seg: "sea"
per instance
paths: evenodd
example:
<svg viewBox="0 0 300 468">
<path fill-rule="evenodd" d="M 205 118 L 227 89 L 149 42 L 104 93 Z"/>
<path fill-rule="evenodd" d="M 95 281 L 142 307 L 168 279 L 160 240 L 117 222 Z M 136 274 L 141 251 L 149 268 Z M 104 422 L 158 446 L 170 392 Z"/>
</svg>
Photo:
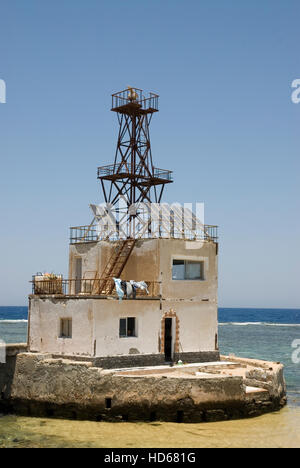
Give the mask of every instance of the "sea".
<svg viewBox="0 0 300 468">
<path fill-rule="evenodd" d="M 288 405 L 281 411 L 251 419 L 210 423 L 184 424 L 157 422 L 142 423 L 124 422 L 116 423 L 60 420 L 54 419 L 21 417 L 13 415 L 0 417 L 0 447 L 92 447 L 115 448 L 174 448 L 227 447 L 280 447 L 284 448 L 300 447 L 300 309 L 228 308 L 219 308 L 219 346 L 222 354 L 269 360 L 283 363 L 285 367 L 285 377 L 287 385 Z M 0 307 L 0 339 L 7 343 L 26 342 L 27 334 L 27 307 Z"/>
</svg>

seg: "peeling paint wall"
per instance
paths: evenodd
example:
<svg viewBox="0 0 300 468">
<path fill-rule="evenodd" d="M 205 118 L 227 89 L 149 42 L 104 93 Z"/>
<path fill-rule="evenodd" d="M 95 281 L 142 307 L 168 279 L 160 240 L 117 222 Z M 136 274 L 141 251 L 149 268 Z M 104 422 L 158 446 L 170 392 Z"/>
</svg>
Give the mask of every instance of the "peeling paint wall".
<svg viewBox="0 0 300 468">
<path fill-rule="evenodd" d="M 161 240 L 160 247 L 160 269 L 162 274 L 163 286 L 163 294 L 165 298 L 202 301 L 203 300 L 208 300 L 213 303 L 217 302 L 218 273 L 217 266 L 216 244 L 207 242 L 201 243 L 202 242 L 187 241 L 176 239 Z M 179 260 L 204 261 L 204 280 L 191 281 L 185 280 L 184 281 L 172 280 L 172 264 L 173 260 Z"/>
<path fill-rule="evenodd" d="M 62 354 L 74 354 L 96 356 L 128 355 L 133 353 L 133 349 L 142 354 L 155 354 L 165 351 L 159 346 L 162 339 L 162 319 L 164 314 L 171 310 L 176 311 L 180 326 L 178 332 L 179 352 L 215 351 L 215 333 L 217 333 L 217 323 L 215 311 L 213 305 L 192 303 L 163 301 L 161 310 L 159 300 L 124 300 L 120 304 L 118 300 L 74 298 L 65 300 L 49 298 L 45 299 L 37 298 L 31 298 L 30 327 L 30 334 L 29 343 L 31 351 L 46 352 Z M 119 338 L 119 319 L 127 317 L 136 317 L 136 337 Z M 72 338 L 60 338 L 60 322 L 61 318 L 72 318 Z M 174 352 L 178 352 L 174 342 Z"/>
<path fill-rule="evenodd" d="M 99 301 L 95 300 L 94 305 L 95 328 L 96 350 L 97 356 L 110 356 L 122 354 L 132 354 L 131 350 L 134 348 L 143 354 L 155 354 L 159 352 L 158 347 L 158 336 L 160 332 L 160 317 L 161 313 L 159 305 L 159 301 L 138 300 L 124 301 L 120 303 L 116 300 Z M 119 319 L 127 317 L 136 317 L 136 337 L 131 337 L 119 338 Z"/>
<path fill-rule="evenodd" d="M 45 299 L 37 298 L 30 298 L 30 320 L 29 347 L 31 351 L 39 352 L 67 354 L 93 355 L 93 305 L 90 299 L 82 301 L 77 299 L 68 300 L 49 298 Z M 60 320 L 63 318 L 72 318 L 72 338 L 60 338 Z"/>
<path fill-rule="evenodd" d="M 129 280 L 162 281 L 162 292 L 164 297 L 172 299 L 205 300 L 216 303 L 218 283 L 217 246 L 212 242 L 188 241 L 181 239 L 147 239 L 145 240 L 137 240 L 136 244 L 122 274 L 122 278 Z M 102 241 L 98 243 L 78 244 L 70 245 L 70 263 L 69 278 L 75 279 L 75 265 L 76 257 L 81 257 L 83 261 L 83 278 L 87 278 L 89 273 L 97 273 L 99 278 L 117 243 Z M 204 271 L 205 280 L 193 281 L 172 281 L 172 263 L 174 259 L 185 260 L 203 261 L 205 266 Z"/>
<path fill-rule="evenodd" d="M 150 239 L 138 240 L 121 277 L 127 279 L 162 282 L 161 291 L 161 300 L 155 300 L 150 298 L 118 301 L 114 299 L 80 296 L 72 298 L 46 297 L 40 298 L 33 296 L 30 300 L 30 315 L 29 342 L 31 351 L 46 352 L 62 354 L 76 354 L 100 357 L 135 354 L 155 354 L 164 353 L 162 316 L 172 310 L 178 318 L 179 327 L 173 330 L 173 353 L 181 352 L 185 353 L 215 351 L 218 330 L 217 307 L 217 254 L 216 243 L 187 241 L 180 239 Z M 81 257 L 83 278 L 94 277 L 96 272 L 102 271 L 117 244 L 110 242 L 70 245 L 70 278 L 75 278 L 75 268 L 76 258 Z M 172 280 L 172 267 L 173 259 L 200 260 L 204 262 L 204 280 L 187 281 Z M 120 318 L 136 317 L 136 337 L 119 338 Z M 60 338 L 60 322 L 62 318 L 72 318 L 72 338 Z"/>
</svg>

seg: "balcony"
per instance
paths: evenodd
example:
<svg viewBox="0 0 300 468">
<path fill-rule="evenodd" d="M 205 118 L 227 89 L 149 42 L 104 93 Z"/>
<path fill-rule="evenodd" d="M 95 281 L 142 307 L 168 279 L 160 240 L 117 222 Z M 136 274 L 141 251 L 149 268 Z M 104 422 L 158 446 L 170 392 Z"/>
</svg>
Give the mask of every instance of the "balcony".
<svg viewBox="0 0 300 468">
<path fill-rule="evenodd" d="M 40 279 L 42 277 L 33 277 L 32 284 L 32 294 L 38 296 L 64 296 L 68 297 L 77 296 L 82 297 L 91 296 L 108 297 L 99 291 L 101 280 L 99 279 L 63 279 L 61 275 L 56 278 Z M 148 287 L 149 295 L 145 290 L 137 289 L 136 292 L 136 299 L 147 298 L 151 299 L 156 298 L 160 298 L 160 282 L 146 281 Z M 109 297 L 113 297 L 118 298 L 115 288 Z M 114 281 L 112 279 L 110 284 L 114 285 Z"/>
<path fill-rule="evenodd" d="M 129 179 L 133 180 L 141 185 L 158 185 L 173 182 L 173 172 L 168 170 L 156 168 L 151 169 L 147 171 L 144 166 L 139 165 L 133 169 L 130 163 L 123 163 L 121 164 L 115 164 L 98 167 L 97 175 L 98 179 L 107 180 L 113 181 L 123 179 Z"/>
</svg>

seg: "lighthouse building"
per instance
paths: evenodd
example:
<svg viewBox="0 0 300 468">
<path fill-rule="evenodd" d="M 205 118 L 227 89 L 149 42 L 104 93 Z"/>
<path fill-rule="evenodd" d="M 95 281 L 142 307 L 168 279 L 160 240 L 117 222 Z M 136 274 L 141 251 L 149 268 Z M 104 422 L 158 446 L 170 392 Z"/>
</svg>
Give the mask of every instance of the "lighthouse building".
<svg viewBox="0 0 300 468">
<path fill-rule="evenodd" d="M 116 152 L 113 164 L 99 167 L 97 174 L 103 194 L 101 205 L 91 205 L 93 218 L 90 224 L 70 228 L 69 265 L 69 274 L 67 279 L 58 274 L 38 274 L 33 277 L 29 306 L 28 342 L 30 351 L 80 359 L 87 358 L 100 367 L 110 368 L 159 365 L 181 361 L 186 362 L 203 362 L 219 360 L 217 296 L 218 284 L 218 248 L 217 227 L 205 225 L 201 216 L 184 206 L 163 204 L 163 196 L 166 186 L 174 181 L 172 171 L 156 168 L 153 164 L 149 128 L 152 117 L 158 110 L 158 95 L 151 93 L 145 97 L 141 89 L 129 88 L 112 96 L 112 110 L 117 114 L 119 126 Z"/>
</svg>

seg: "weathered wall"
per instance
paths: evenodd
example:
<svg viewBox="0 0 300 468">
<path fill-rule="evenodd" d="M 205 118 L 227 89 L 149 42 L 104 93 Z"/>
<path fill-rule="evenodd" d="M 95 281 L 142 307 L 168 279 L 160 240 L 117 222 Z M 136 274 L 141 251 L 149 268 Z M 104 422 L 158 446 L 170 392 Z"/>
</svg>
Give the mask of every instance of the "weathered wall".
<svg viewBox="0 0 300 468">
<path fill-rule="evenodd" d="M 95 278 L 96 272 L 101 271 L 101 266 L 100 243 L 84 243 L 82 244 L 70 245 L 69 252 L 69 279 L 76 279 L 76 258 L 82 258 L 82 279 L 91 279 Z M 70 293 L 75 295 L 75 282 L 71 287 Z"/>
<path fill-rule="evenodd" d="M 196 420 L 202 417 L 201 411 L 217 408 L 232 408 L 242 406 L 245 401 L 245 395 L 241 377 L 235 377 L 228 379 L 213 378 L 207 379 L 174 378 L 135 376 L 131 377 L 118 375 L 111 372 L 92 367 L 90 363 L 85 363 L 48 359 L 41 355 L 33 355 L 23 354 L 18 356 L 15 375 L 12 385 L 11 392 L 12 405 L 17 408 L 26 407 L 26 402 L 32 407 L 32 402 L 58 407 L 75 408 L 85 417 L 100 418 L 104 419 L 127 415 L 131 419 L 148 419 L 152 411 L 157 411 L 157 416 L 165 420 L 176 420 L 176 411 L 181 410 L 186 411 L 186 417 Z M 106 398 L 111 398 L 111 409 L 106 409 Z"/>
<path fill-rule="evenodd" d="M 121 276 L 127 279 L 139 281 L 141 280 L 148 281 L 160 281 L 160 266 L 159 262 L 160 242 L 158 239 L 151 239 L 147 240 L 137 240 L 133 250 L 127 263 Z"/>
<path fill-rule="evenodd" d="M 238 363 L 242 365 L 249 365 L 254 367 L 250 371 L 246 372 L 245 379 L 245 385 L 262 388 L 268 391 L 270 395 L 274 398 L 279 398 L 286 393 L 286 386 L 284 376 L 284 366 L 280 363 L 268 362 L 256 359 L 243 358 L 231 356 L 230 357 L 222 356 L 222 359 L 225 360 L 230 359 L 230 361 Z"/>
<path fill-rule="evenodd" d="M 162 312 L 161 317 L 171 309 L 175 312 L 179 320 L 179 338 L 180 346 L 179 348 L 181 352 L 210 351 L 215 351 L 215 345 L 216 335 L 218 332 L 218 319 L 216 305 L 208 302 L 184 301 L 175 301 L 167 300 L 162 302 Z"/>
<path fill-rule="evenodd" d="M 216 244 L 211 242 L 189 241 L 178 239 L 161 239 L 159 244 L 160 246 L 160 269 L 162 276 L 162 293 L 164 298 L 172 300 L 176 299 L 180 300 L 197 301 L 208 301 L 216 306 L 217 302 L 218 282 L 218 270 L 216 250 Z M 196 260 L 204 262 L 204 280 L 191 281 L 185 280 L 184 281 L 172 280 L 172 264 L 174 259 L 179 260 Z"/>
<path fill-rule="evenodd" d="M 161 301 L 148 298 L 120 302 L 116 300 L 81 296 L 64 298 L 54 297 L 30 297 L 29 344 L 32 351 L 95 356 L 101 357 L 144 354 L 149 356 L 164 353 L 164 318 L 171 310 L 173 314 L 173 337 L 172 348 L 176 355 L 183 353 L 215 352 L 217 339 L 217 255 L 216 244 L 210 242 L 188 241 L 180 239 L 150 239 L 137 241 L 122 275 L 122 278 L 161 282 Z M 117 244 L 113 242 L 100 242 L 70 245 L 70 278 L 75 278 L 75 264 L 77 256 L 82 258 L 83 278 L 93 278 L 102 271 Z M 178 281 L 172 279 L 172 267 L 173 259 L 192 260 L 202 260 L 205 266 L 204 280 L 190 281 Z M 119 338 L 119 320 L 126 317 L 136 317 L 137 325 L 137 337 Z M 73 339 L 59 338 L 60 318 L 72 318 Z"/>
<path fill-rule="evenodd" d="M 118 246 L 118 242 L 111 242 L 101 241 L 97 243 L 78 244 L 70 245 L 69 256 L 69 278 L 75 279 L 75 266 L 76 258 L 82 258 L 82 275 L 83 279 L 88 279 L 96 277 L 99 278 L 108 261 L 113 253 L 114 249 Z M 122 277 L 129 280 L 159 281 L 159 241 L 156 239 L 138 240 L 135 245 L 134 249 L 123 272 Z"/>
<path fill-rule="evenodd" d="M 136 244 L 122 274 L 123 279 L 141 281 L 162 281 L 162 294 L 164 298 L 169 299 L 204 301 L 208 301 L 216 305 L 217 301 L 218 263 L 217 247 L 215 243 L 211 242 L 192 241 L 180 239 L 147 239 L 143 240 L 137 240 Z M 75 278 L 75 260 L 77 256 L 83 258 L 83 278 L 93 278 L 96 273 L 100 275 L 118 243 L 114 242 L 106 242 L 102 241 L 98 243 L 78 244 L 70 245 L 70 259 L 69 278 Z M 172 280 L 172 259 L 204 261 L 205 267 L 204 275 L 206 279 L 197 281 L 185 281 Z"/>
<path fill-rule="evenodd" d="M 115 299 L 109 299 L 78 297 L 73 298 L 45 297 L 40 298 L 30 297 L 30 308 L 29 346 L 31 351 L 71 355 L 72 354 L 103 357 L 112 355 L 157 354 L 165 352 L 162 347 L 163 335 L 163 320 L 165 316 L 171 309 L 178 319 L 178 329 L 174 331 L 173 348 L 176 353 L 193 353 L 215 351 L 215 335 L 217 331 L 217 317 L 213 304 L 182 301 L 164 301 L 145 299 L 119 301 Z M 125 317 L 136 317 L 136 325 L 137 337 L 119 338 L 119 320 Z M 72 318 L 72 338 L 60 338 L 60 318 Z"/>
<path fill-rule="evenodd" d="M 75 299 L 70 300 L 62 298 L 47 298 L 31 297 L 29 301 L 29 347 L 31 351 L 40 352 L 55 352 L 61 354 L 69 354 L 76 353 L 80 355 L 93 355 L 93 341 L 94 337 L 93 326 L 93 301 L 90 299 Z M 71 318 L 73 332 L 72 339 L 64 338 L 60 338 L 60 318 Z"/>
<path fill-rule="evenodd" d="M 93 306 L 95 323 L 94 328 L 96 344 L 96 356 L 104 356 L 136 354 L 154 354 L 159 353 L 159 349 L 160 315 L 161 317 L 160 304 L 159 300 L 134 300 L 126 301 L 110 300 L 100 301 L 94 300 Z M 119 324 L 120 318 L 125 318 L 128 317 L 136 317 L 136 337 L 131 337 L 119 338 Z"/>
</svg>

